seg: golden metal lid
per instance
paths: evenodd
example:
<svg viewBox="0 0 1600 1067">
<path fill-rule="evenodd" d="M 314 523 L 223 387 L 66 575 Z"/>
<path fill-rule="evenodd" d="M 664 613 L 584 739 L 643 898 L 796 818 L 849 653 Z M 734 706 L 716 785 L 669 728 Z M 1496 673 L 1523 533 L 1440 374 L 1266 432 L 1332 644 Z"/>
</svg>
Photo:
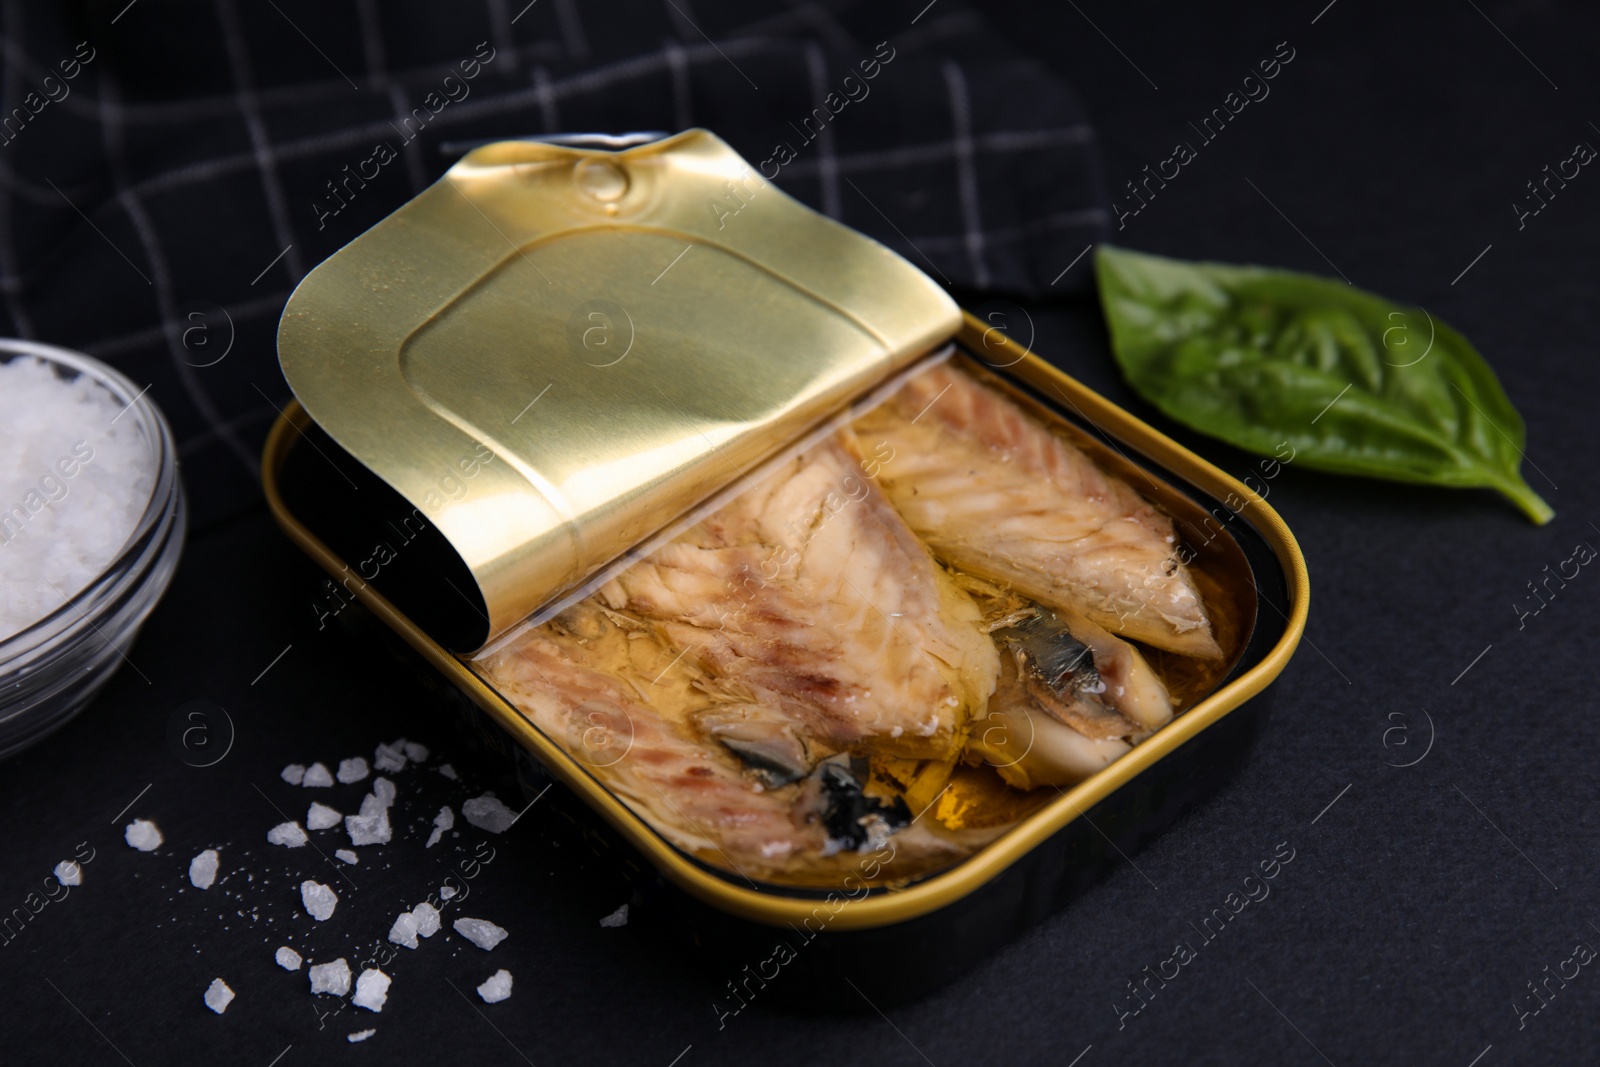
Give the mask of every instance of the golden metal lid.
<svg viewBox="0 0 1600 1067">
<path fill-rule="evenodd" d="M 470 570 L 486 608 L 485 641 L 509 628 L 730 483 L 875 384 L 953 335 L 961 323 L 957 306 L 933 281 L 893 252 L 784 195 L 709 131 L 694 130 L 618 152 L 529 141 L 499 142 L 473 150 L 431 187 L 317 267 L 295 289 L 279 326 L 281 369 L 300 402 L 327 434 L 435 524 Z"/>
</svg>

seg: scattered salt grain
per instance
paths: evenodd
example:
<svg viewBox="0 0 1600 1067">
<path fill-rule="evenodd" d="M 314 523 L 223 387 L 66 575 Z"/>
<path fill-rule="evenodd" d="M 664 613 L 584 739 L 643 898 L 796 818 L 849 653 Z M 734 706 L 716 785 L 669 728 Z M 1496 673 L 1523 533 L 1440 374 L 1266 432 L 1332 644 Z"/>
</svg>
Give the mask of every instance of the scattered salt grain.
<svg viewBox="0 0 1600 1067">
<path fill-rule="evenodd" d="M 450 763 L 446 763 L 439 766 L 437 769 L 439 773 L 448 779 L 453 780 L 458 780 L 458 774 Z"/>
<path fill-rule="evenodd" d="M 485 951 L 491 950 L 508 937 L 508 931 L 489 921 L 472 918 L 460 918 L 453 923 L 453 929 L 462 936 Z"/>
<path fill-rule="evenodd" d="M 53 872 L 59 884 L 63 886 L 79 886 L 82 880 L 81 867 L 76 861 L 66 860 L 56 864 Z"/>
<path fill-rule="evenodd" d="M 0 364 L 0 422 L 4 443 L 0 450 L 0 508 L 5 515 L 0 561 L 0 638 L 7 638 L 46 617 L 84 589 L 117 556 L 150 501 L 154 484 L 153 451 L 135 417 L 120 418 L 123 403 L 90 374 L 58 375 L 50 361 L 23 356 Z"/>
<path fill-rule="evenodd" d="M 275 956 L 275 961 L 279 966 L 288 971 L 297 971 L 302 965 L 302 956 L 291 947 L 284 946 L 277 949 Z"/>
<path fill-rule="evenodd" d="M 415 925 L 418 936 L 428 938 L 437 933 L 441 926 L 440 914 L 437 909 L 426 901 L 415 906 L 410 913 Z"/>
<path fill-rule="evenodd" d="M 354 1032 L 347 1036 L 348 1043 L 358 1043 L 363 1042 L 375 1034 L 377 1030 L 369 1028 Z"/>
<path fill-rule="evenodd" d="M 391 839 L 392 833 L 387 811 L 380 809 L 376 815 L 368 816 L 357 815 L 344 817 L 345 826 L 353 845 L 360 846 L 385 843 Z"/>
<path fill-rule="evenodd" d="M 629 905 L 625 902 L 613 912 L 599 921 L 599 925 L 604 928 L 617 928 L 627 925 L 629 910 Z"/>
<path fill-rule="evenodd" d="M 331 917 L 338 902 L 338 896 L 331 888 L 308 878 L 300 886 L 302 901 L 306 911 L 317 921 L 324 921 Z"/>
<path fill-rule="evenodd" d="M 215 881 L 218 872 L 220 856 L 216 849 L 207 849 L 194 857 L 190 862 L 188 875 L 191 883 L 196 889 L 207 890 Z"/>
<path fill-rule="evenodd" d="M 429 749 L 420 743 L 405 741 L 402 746 L 406 756 L 411 762 L 419 764 L 424 763 L 428 760 L 430 753 Z"/>
<path fill-rule="evenodd" d="M 394 772 L 404 769 L 406 762 L 406 758 L 402 747 L 403 739 L 399 744 L 393 745 L 379 744 L 376 749 L 373 765 L 377 771 Z"/>
<path fill-rule="evenodd" d="M 340 761 L 337 773 L 337 779 L 340 783 L 349 784 L 363 780 L 370 774 L 367 761 L 360 756 Z"/>
<path fill-rule="evenodd" d="M 307 830 L 318 831 L 331 828 L 339 825 L 343 818 L 341 813 L 330 807 L 314 801 L 308 810 L 306 824 Z"/>
<path fill-rule="evenodd" d="M 447 901 L 451 899 L 457 894 L 457 890 L 451 886 L 443 886 L 440 890 L 440 898 Z"/>
<path fill-rule="evenodd" d="M 128 845 L 142 852 L 152 851 L 160 847 L 163 842 L 163 838 L 157 826 L 150 820 L 136 819 L 125 826 L 125 839 Z"/>
<path fill-rule="evenodd" d="M 335 858 L 347 864 L 354 865 L 358 863 L 358 856 L 354 851 L 347 849 L 339 849 L 334 852 Z"/>
<path fill-rule="evenodd" d="M 512 976 L 506 969 L 499 969 L 475 989 L 485 1003 L 498 1003 L 508 999 L 511 994 L 513 981 Z"/>
<path fill-rule="evenodd" d="M 204 994 L 204 1001 L 207 1007 L 219 1015 L 223 1014 L 235 996 L 230 987 L 220 978 L 215 978 Z"/>
<path fill-rule="evenodd" d="M 388 989 L 392 980 L 380 970 L 369 968 L 362 972 L 356 982 L 356 990 L 351 999 L 353 1005 L 375 1012 L 381 1012 L 386 1001 Z"/>
<path fill-rule="evenodd" d="M 305 832 L 298 823 L 292 821 L 279 824 L 271 828 L 266 835 L 269 843 L 290 848 L 296 848 L 304 846 L 309 840 Z"/>
<path fill-rule="evenodd" d="M 306 766 L 299 764 L 289 764 L 282 770 L 281 777 L 286 783 L 298 786 L 302 784 L 306 774 Z"/>
<path fill-rule="evenodd" d="M 313 965 L 309 968 L 310 990 L 313 995 L 325 993 L 341 996 L 348 994 L 351 986 L 351 972 L 346 960 L 342 957 L 331 963 Z"/>
<path fill-rule="evenodd" d="M 331 787 L 334 783 L 333 776 L 325 764 L 318 762 L 310 766 L 307 770 L 301 784 L 306 787 Z"/>
<path fill-rule="evenodd" d="M 392 943 L 415 950 L 418 946 L 418 933 L 416 919 L 410 911 L 399 914 L 388 934 L 388 940 Z"/>
<path fill-rule="evenodd" d="M 387 778 L 380 776 L 374 780 L 373 791 L 375 795 L 385 808 L 394 805 L 397 794 L 396 788 L 393 782 Z"/>
<path fill-rule="evenodd" d="M 462 815 L 471 825 L 495 834 L 504 832 L 516 820 L 516 813 L 490 793 L 467 801 L 462 806 Z"/>
<path fill-rule="evenodd" d="M 443 833 L 454 827 L 455 819 L 452 809 L 446 804 L 433 819 L 433 829 L 424 847 L 432 847 L 441 840 Z"/>
</svg>

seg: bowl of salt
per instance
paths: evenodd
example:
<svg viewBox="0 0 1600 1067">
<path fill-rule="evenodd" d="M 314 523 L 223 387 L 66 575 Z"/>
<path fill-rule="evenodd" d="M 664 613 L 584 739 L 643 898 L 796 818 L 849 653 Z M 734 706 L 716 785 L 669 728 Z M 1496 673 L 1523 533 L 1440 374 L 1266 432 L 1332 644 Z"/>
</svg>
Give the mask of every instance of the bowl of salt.
<svg viewBox="0 0 1600 1067">
<path fill-rule="evenodd" d="M 172 433 L 163 415 L 133 382 L 106 365 L 80 353 L 28 341 L 0 340 L 0 759 L 38 741 L 84 708 L 117 670 L 128 665 L 128 651 L 144 621 L 169 584 L 183 546 L 185 506 Z"/>
</svg>

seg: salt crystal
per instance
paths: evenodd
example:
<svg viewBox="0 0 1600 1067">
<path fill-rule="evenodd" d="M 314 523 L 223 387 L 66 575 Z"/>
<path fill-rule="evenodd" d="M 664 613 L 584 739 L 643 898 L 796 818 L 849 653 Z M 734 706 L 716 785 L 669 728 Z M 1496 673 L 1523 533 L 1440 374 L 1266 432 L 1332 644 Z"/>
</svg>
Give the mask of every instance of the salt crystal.
<svg viewBox="0 0 1600 1067">
<path fill-rule="evenodd" d="M 382 809 L 374 816 L 345 816 L 345 826 L 352 843 L 357 846 L 385 843 L 391 839 L 392 833 L 387 811 Z"/>
<path fill-rule="evenodd" d="M 378 771 L 395 772 L 404 769 L 406 762 L 406 758 L 402 747 L 380 744 L 376 747 L 373 765 Z"/>
<path fill-rule="evenodd" d="M 90 373 L 57 374 L 53 362 L 26 355 L 0 364 L 0 427 L 4 427 L 4 446 L 0 450 L 0 507 L 5 519 L 0 575 L 0 639 L 7 638 L 45 618 L 93 582 L 119 554 L 152 498 L 155 481 L 154 459 L 157 454 L 135 414 L 122 418 L 124 403 Z"/>
<path fill-rule="evenodd" d="M 337 779 L 340 783 L 349 784 L 363 780 L 370 774 L 367 761 L 362 756 L 341 760 L 337 773 Z"/>
<path fill-rule="evenodd" d="M 628 920 L 629 905 L 625 902 L 613 912 L 599 921 L 599 925 L 604 928 L 616 928 L 625 926 Z"/>
<path fill-rule="evenodd" d="M 301 784 L 306 787 L 331 787 L 334 783 L 333 776 L 325 764 L 317 762 L 307 769 Z"/>
<path fill-rule="evenodd" d="M 387 805 L 376 795 L 369 793 L 363 797 L 358 814 L 364 818 L 372 818 L 387 810 Z"/>
<path fill-rule="evenodd" d="M 437 933 L 441 925 L 440 915 L 437 909 L 426 901 L 415 906 L 410 913 L 413 919 L 418 936 L 428 938 Z"/>
<path fill-rule="evenodd" d="M 203 890 L 208 889 L 215 881 L 219 866 L 220 855 L 216 849 L 208 849 L 195 856 L 189 866 L 189 880 L 194 887 Z"/>
<path fill-rule="evenodd" d="M 448 901 L 457 894 L 457 890 L 451 886 L 445 886 L 440 888 L 440 896 L 442 900 Z"/>
<path fill-rule="evenodd" d="M 279 966 L 288 971 L 296 971 L 301 967 L 302 961 L 301 955 L 291 947 L 285 946 L 278 948 L 275 954 L 275 961 Z"/>
<path fill-rule="evenodd" d="M 76 861 L 66 860 L 56 864 L 53 872 L 59 884 L 63 886 L 79 886 L 82 880 L 81 867 Z"/>
<path fill-rule="evenodd" d="M 236 995 L 221 978 L 215 978 L 204 994 L 204 1001 L 207 1007 L 218 1015 L 222 1015 Z"/>
<path fill-rule="evenodd" d="M 458 774 L 450 763 L 446 763 L 441 765 L 437 768 L 439 773 L 450 780 L 458 780 Z"/>
<path fill-rule="evenodd" d="M 354 865 L 358 863 L 358 856 L 354 851 L 347 849 L 337 849 L 334 853 L 335 858 L 347 864 Z"/>
<path fill-rule="evenodd" d="M 418 946 L 418 932 L 416 920 L 412 913 L 408 911 L 400 914 L 393 924 L 388 934 L 388 941 L 415 950 Z"/>
<path fill-rule="evenodd" d="M 331 888 L 308 878 L 300 886 L 302 901 L 306 911 L 317 921 L 324 921 L 331 917 L 338 902 L 338 896 Z"/>
<path fill-rule="evenodd" d="M 307 830 L 318 831 L 331 828 L 340 824 L 343 817 L 341 813 L 330 807 L 314 801 L 308 810 L 306 824 Z"/>
<path fill-rule="evenodd" d="M 385 807 L 393 806 L 397 793 L 394 783 L 387 778 L 381 776 L 374 779 L 373 792 Z"/>
<path fill-rule="evenodd" d="M 387 993 L 391 983 L 389 976 L 376 969 L 368 968 L 362 972 L 356 982 L 356 990 L 351 999 L 353 1005 L 375 1012 L 381 1012 L 386 1001 Z"/>
<path fill-rule="evenodd" d="M 346 960 L 342 957 L 331 963 L 313 965 L 309 968 L 310 988 L 312 994 L 329 993 L 338 996 L 343 996 L 349 993 L 351 985 L 351 972 Z"/>
<path fill-rule="evenodd" d="M 406 757 L 412 762 L 420 764 L 426 762 L 430 754 L 429 748 L 419 743 L 404 741 L 403 747 Z"/>
<path fill-rule="evenodd" d="M 302 785 L 306 772 L 306 766 L 299 764 L 289 764 L 281 771 L 281 778 L 289 784 L 298 786 Z"/>
<path fill-rule="evenodd" d="M 490 793 L 467 801 L 462 806 L 462 815 L 471 825 L 495 834 L 504 832 L 516 819 L 517 814 Z"/>
<path fill-rule="evenodd" d="M 347 1041 L 350 1043 L 356 1043 L 363 1042 L 375 1034 L 377 1030 L 368 1028 L 347 1035 Z"/>
<path fill-rule="evenodd" d="M 459 934 L 485 951 L 491 950 L 508 937 L 508 931 L 489 921 L 472 918 L 459 918 L 453 924 L 453 929 Z"/>
<path fill-rule="evenodd" d="M 444 832 L 454 828 L 455 818 L 452 810 L 448 805 L 443 807 L 433 821 L 434 827 L 424 847 L 431 847 L 440 841 Z"/>
<path fill-rule="evenodd" d="M 153 851 L 161 846 L 163 838 L 157 826 L 150 820 L 136 819 L 125 826 L 125 841 L 132 847 L 143 852 Z"/>
<path fill-rule="evenodd" d="M 298 823 L 292 821 L 279 824 L 270 829 L 267 834 L 268 843 L 293 848 L 303 847 L 309 840 L 305 832 Z"/>
<path fill-rule="evenodd" d="M 513 980 L 511 974 L 506 969 L 500 969 L 478 986 L 476 990 L 485 1003 L 498 1003 L 508 999 L 511 994 Z"/>
</svg>

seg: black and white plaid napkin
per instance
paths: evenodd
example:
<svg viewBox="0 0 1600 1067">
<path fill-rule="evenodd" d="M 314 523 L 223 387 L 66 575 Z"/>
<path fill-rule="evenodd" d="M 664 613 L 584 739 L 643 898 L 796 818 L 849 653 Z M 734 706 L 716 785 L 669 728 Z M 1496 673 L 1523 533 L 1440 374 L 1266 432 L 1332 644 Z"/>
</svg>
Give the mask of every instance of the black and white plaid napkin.
<svg viewBox="0 0 1600 1067">
<path fill-rule="evenodd" d="M 1084 288 L 1090 272 L 1076 259 L 1107 225 L 1094 135 L 1072 90 L 989 32 L 980 16 L 950 0 L 796 2 L 764 15 L 732 0 L 490 0 L 447 4 L 338 0 L 98 0 L 77 5 L 4 5 L 0 118 L 0 286 L 7 333 L 90 351 L 149 387 L 177 431 L 197 527 L 257 506 L 259 441 L 288 392 L 276 367 L 276 320 L 293 286 L 310 268 L 434 181 L 453 160 L 453 145 L 550 132 L 712 129 L 799 199 L 886 244 L 959 293 L 1059 294 Z"/>
</svg>

